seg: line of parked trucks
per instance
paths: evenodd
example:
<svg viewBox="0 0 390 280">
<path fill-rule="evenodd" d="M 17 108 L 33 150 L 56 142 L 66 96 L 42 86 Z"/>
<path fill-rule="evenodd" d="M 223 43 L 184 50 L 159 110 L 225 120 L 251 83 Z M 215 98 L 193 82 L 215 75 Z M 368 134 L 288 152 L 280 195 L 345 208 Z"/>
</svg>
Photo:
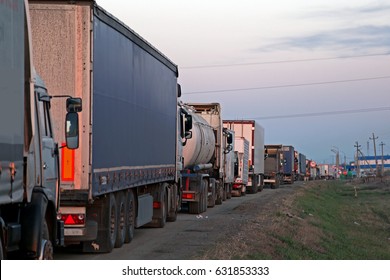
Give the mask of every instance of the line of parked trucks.
<svg viewBox="0 0 390 280">
<path fill-rule="evenodd" d="M 14 0 L 0 2 L 0 137 L 0 215 L 1 230 L 0 259 L 11 257 L 38 259 L 53 259 L 53 247 L 79 244 L 83 252 L 109 252 L 133 239 L 135 227 L 163 227 L 166 222 L 175 221 L 179 211 L 186 207 L 190 213 L 199 214 L 233 196 L 239 196 L 260 191 L 268 184 L 274 189 L 285 182 L 290 184 L 307 176 L 307 159 L 290 146 L 264 144 L 264 128 L 252 120 L 222 120 L 222 107 L 218 103 L 194 104 L 180 102 L 181 89 L 177 82 L 179 67 L 136 33 L 91 0 L 75 1 Z"/>
</svg>

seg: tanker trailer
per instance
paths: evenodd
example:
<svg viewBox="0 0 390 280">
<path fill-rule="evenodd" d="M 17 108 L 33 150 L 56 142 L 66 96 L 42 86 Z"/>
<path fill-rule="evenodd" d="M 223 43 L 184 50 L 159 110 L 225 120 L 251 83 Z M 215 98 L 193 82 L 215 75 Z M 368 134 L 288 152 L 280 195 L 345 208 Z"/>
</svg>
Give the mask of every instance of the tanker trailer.
<svg viewBox="0 0 390 280">
<path fill-rule="evenodd" d="M 224 161 L 224 155 L 232 150 L 231 146 L 232 137 L 228 137 L 229 133 L 223 131 L 222 125 L 218 126 L 210 120 L 213 119 L 219 119 L 222 124 L 220 116 L 220 105 L 215 103 L 213 104 L 181 104 L 182 109 L 186 115 L 191 116 L 192 122 L 191 137 L 188 138 L 183 148 L 183 155 L 184 161 L 182 175 L 182 203 L 188 203 L 189 213 L 198 214 L 206 211 L 207 207 L 211 207 L 222 203 L 224 183 L 224 169 L 223 165 Z M 222 145 L 219 143 L 225 143 L 225 139 L 228 145 Z M 207 119 L 207 115 L 212 115 L 213 117 L 209 116 Z"/>
</svg>

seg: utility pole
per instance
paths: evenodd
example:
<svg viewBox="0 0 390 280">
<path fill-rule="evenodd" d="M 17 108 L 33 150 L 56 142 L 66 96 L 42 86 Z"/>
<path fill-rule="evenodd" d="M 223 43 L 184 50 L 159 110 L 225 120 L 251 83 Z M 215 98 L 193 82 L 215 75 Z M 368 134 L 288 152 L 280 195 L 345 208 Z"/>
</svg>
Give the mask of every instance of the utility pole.
<svg viewBox="0 0 390 280">
<path fill-rule="evenodd" d="M 359 148 L 362 146 L 358 144 L 358 141 L 356 141 L 354 147 L 356 147 L 356 158 L 357 174 L 358 179 L 360 176 L 360 171 L 359 156 Z"/>
<path fill-rule="evenodd" d="M 375 137 L 374 133 L 372 133 L 373 137 L 368 139 L 373 140 L 374 148 L 375 161 L 376 167 L 376 175 L 379 176 L 380 176 L 379 171 L 377 156 L 376 151 L 376 142 L 375 140 L 379 138 L 377 137 Z"/>
<path fill-rule="evenodd" d="M 384 147 L 385 143 L 383 143 L 383 140 L 380 144 L 381 148 L 381 158 L 382 162 L 381 171 L 381 175 L 383 178 L 384 172 Z"/>
</svg>

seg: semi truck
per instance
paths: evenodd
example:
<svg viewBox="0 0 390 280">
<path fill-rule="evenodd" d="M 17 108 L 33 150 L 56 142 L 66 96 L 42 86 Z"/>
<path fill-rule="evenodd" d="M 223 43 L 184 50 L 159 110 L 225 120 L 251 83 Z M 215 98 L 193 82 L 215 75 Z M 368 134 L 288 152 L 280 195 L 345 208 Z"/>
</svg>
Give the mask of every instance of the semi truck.
<svg viewBox="0 0 390 280">
<path fill-rule="evenodd" d="M 245 195 L 246 191 L 246 187 L 248 183 L 249 169 L 249 141 L 242 137 L 236 137 L 234 143 L 234 153 L 235 157 L 234 170 L 234 175 L 235 177 L 232 192 L 232 196 L 238 196 Z"/>
<path fill-rule="evenodd" d="M 234 131 L 236 137 L 243 137 L 249 141 L 249 171 L 248 182 L 246 188 L 246 192 L 251 193 L 255 193 L 262 190 L 264 186 L 264 128 L 253 120 L 223 120 L 224 127 Z"/>
<path fill-rule="evenodd" d="M 80 116 L 80 148 L 75 151 L 63 150 L 60 156 L 61 167 L 61 198 L 59 218 L 64 222 L 65 245 L 78 244 L 83 252 L 109 252 L 133 240 L 134 229 L 142 226 L 163 227 L 167 221 L 176 220 L 180 204 L 180 179 L 182 134 L 178 130 L 182 123 L 178 111 L 178 66 L 134 31 L 93 1 L 48 1 L 30 0 L 30 9 L 36 66 L 51 91 L 57 93 L 69 92 L 83 99 L 83 110 Z M 63 114 L 59 105 L 53 102 L 54 120 L 61 120 Z M 55 133 L 64 129 L 59 121 Z M 64 141 L 60 136 L 59 143 Z"/>
<path fill-rule="evenodd" d="M 234 136 L 233 132 L 223 128 L 221 113 L 221 107 L 219 103 L 181 103 L 181 109 L 188 120 L 191 120 L 191 135 L 183 148 L 183 162 L 184 160 L 182 175 L 182 204 L 188 204 L 188 212 L 195 214 L 199 214 L 206 211 L 208 207 L 213 207 L 217 204 L 221 204 L 224 199 L 231 195 L 230 193 L 234 178 L 234 157 L 228 154 L 233 154 L 233 142 Z"/>
<path fill-rule="evenodd" d="M 265 184 L 270 185 L 271 188 L 279 188 L 280 184 L 283 183 L 283 170 L 284 162 L 283 145 L 279 144 L 266 144 L 265 147 L 265 155 L 264 159 L 265 165 Z"/>
<path fill-rule="evenodd" d="M 295 173 L 295 168 L 294 170 L 295 162 L 295 151 L 293 146 L 284 145 L 282 148 L 283 154 L 283 183 L 292 184 L 294 183 Z"/>
<path fill-rule="evenodd" d="M 53 259 L 53 247 L 63 245 L 64 239 L 64 233 L 63 222 L 57 219 L 58 209 L 60 200 L 59 185 L 59 150 L 66 147 L 70 150 L 78 147 L 78 113 L 81 109 L 81 100 L 68 98 L 66 109 L 61 111 L 62 119 L 67 130 L 64 147 L 59 147 L 54 138 L 54 121 L 51 117 L 51 98 L 44 83 L 36 73 L 34 69 L 28 5 L 28 1 L 16 0 L 12 1 L 0 1 L 0 154 L 0 238 L 0 259 L 11 258 L 34 259 Z M 62 97 L 62 108 L 65 103 Z M 64 134 L 65 129 L 59 133 Z"/>
</svg>

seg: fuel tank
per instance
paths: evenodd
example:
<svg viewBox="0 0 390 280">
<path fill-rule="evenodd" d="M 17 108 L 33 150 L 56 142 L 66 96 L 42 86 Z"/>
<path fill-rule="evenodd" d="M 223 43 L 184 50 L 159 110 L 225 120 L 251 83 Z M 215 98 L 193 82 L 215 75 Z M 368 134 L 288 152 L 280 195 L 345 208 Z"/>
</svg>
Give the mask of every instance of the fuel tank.
<svg viewBox="0 0 390 280">
<path fill-rule="evenodd" d="M 215 150 L 215 144 L 216 144 L 214 131 L 213 129 L 204 118 L 194 112 L 189 106 L 185 106 L 185 110 L 192 116 L 192 138 L 188 139 L 186 144 L 183 148 L 184 168 L 192 168 L 196 166 L 204 166 L 212 161 Z"/>
</svg>

